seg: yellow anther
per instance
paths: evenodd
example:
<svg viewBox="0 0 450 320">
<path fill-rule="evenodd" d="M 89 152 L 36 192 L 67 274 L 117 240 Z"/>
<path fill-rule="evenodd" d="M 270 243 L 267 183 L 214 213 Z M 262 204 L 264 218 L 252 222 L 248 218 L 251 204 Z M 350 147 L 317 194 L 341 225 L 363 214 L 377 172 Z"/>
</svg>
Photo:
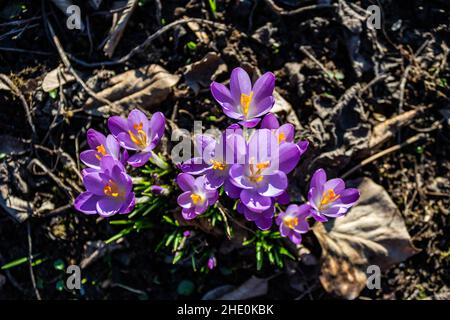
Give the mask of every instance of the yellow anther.
<svg viewBox="0 0 450 320">
<path fill-rule="evenodd" d="M 268 161 L 260 163 L 258 163 L 256 165 L 257 169 L 260 171 L 265 169 L 269 167 L 270 166 L 270 162 Z"/>
<path fill-rule="evenodd" d="M 283 221 L 290 229 L 294 229 L 298 224 L 298 219 L 299 218 L 295 217 L 288 216 L 284 218 Z"/>
<path fill-rule="evenodd" d="M 143 123 L 141 122 L 139 123 L 133 124 L 133 128 L 138 131 L 141 130 L 142 130 L 143 126 Z"/>
<path fill-rule="evenodd" d="M 106 155 L 107 155 L 106 149 L 105 149 L 104 145 L 100 144 L 102 145 L 97 146 L 96 149 L 99 154 L 96 154 L 95 157 L 99 160 L 101 160 L 102 157 Z"/>
<path fill-rule="evenodd" d="M 323 193 L 322 198 L 320 204 L 320 209 L 324 208 L 323 207 L 328 205 L 340 198 L 340 195 L 337 195 L 332 189 L 328 189 Z"/>
<path fill-rule="evenodd" d="M 253 94 L 253 90 L 252 92 L 251 90 L 250 95 L 249 95 L 242 93 L 240 98 L 240 102 L 244 115 L 247 117 Z"/>
<path fill-rule="evenodd" d="M 219 170 L 221 171 L 225 170 L 226 167 L 225 164 L 219 161 L 215 160 L 211 160 L 213 170 Z"/>
<path fill-rule="evenodd" d="M 286 140 L 286 138 L 284 132 L 280 132 L 278 135 L 278 142 L 279 144 L 284 141 Z"/>
<path fill-rule="evenodd" d="M 109 180 L 109 181 L 104 187 L 104 194 L 108 196 L 117 197 L 120 195 L 117 185 L 111 180 Z"/>
<path fill-rule="evenodd" d="M 196 206 L 199 202 L 203 202 L 203 197 L 201 195 L 197 194 L 193 194 L 190 196 L 192 201 Z"/>
<path fill-rule="evenodd" d="M 136 136 L 131 130 L 128 130 L 129 135 L 131 139 L 135 144 L 141 148 L 143 148 L 147 147 L 148 144 L 147 139 L 147 134 L 142 130 L 142 126 L 141 124 L 137 125 L 136 124 L 132 126 L 138 131 L 136 132 L 138 132 Z"/>
</svg>

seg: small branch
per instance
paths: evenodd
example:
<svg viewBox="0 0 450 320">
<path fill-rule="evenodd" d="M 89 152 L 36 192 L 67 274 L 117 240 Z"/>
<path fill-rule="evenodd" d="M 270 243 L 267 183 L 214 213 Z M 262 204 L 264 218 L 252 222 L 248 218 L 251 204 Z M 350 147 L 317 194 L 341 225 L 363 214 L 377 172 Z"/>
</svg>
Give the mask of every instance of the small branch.
<svg viewBox="0 0 450 320">
<path fill-rule="evenodd" d="M 351 174 L 357 170 L 374 161 L 390 153 L 397 151 L 402 148 L 409 145 L 414 143 L 422 139 L 427 137 L 427 135 L 423 133 L 420 133 L 416 135 L 412 137 L 411 137 L 404 142 L 393 146 L 377 153 L 369 157 L 364 160 L 359 164 L 355 166 L 342 175 L 341 178 L 344 179 Z"/>
<path fill-rule="evenodd" d="M 39 291 L 37 287 L 34 273 L 32 263 L 32 245 L 31 230 L 31 226 L 30 221 L 27 221 L 27 230 L 28 250 L 28 255 L 29 269 L 31 280 L 33 287 L 37 300 L 41 300 L 42 299 L 40 295 Z"/>
<path fill-rule="evenodd" d="M 298 8 L 293 10 L 287 11 L 277 5 L 272 1 L 274 0 L 265 0 L 266 3 L 276 14 L 284 16 L 290 16 L 295 15 L 309 11 L 321 9 L 335 9 L 336 7 L 335 5 L 329 4 L 321 4 L 311 5 L 303 7 Z"/>
</svg>

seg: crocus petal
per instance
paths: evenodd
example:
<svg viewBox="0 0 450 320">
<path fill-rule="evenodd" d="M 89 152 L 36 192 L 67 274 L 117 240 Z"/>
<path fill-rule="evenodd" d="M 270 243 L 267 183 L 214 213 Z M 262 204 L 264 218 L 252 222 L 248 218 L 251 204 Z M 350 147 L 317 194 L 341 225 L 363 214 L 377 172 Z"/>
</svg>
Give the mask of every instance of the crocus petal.
<svg viewBox="0 0 450 320">
<path fill-rule="evenodd" d="M 135 126 L 142 125 L 142 129 L 146 134 L 149 130 L 149 122 L 147 116 L 141 111 L 137 109 L 134 109 L 129 113 L 127 121 L 128 125 L 128 130 L 130 130 L 134 133 L 137 134 L 137 130 L 136 130 Z"/>
<path fill-rule="evenodd" d="M 270 197 L 265 197 L 252 190 L 245 190 L 245 189 L 241 191 L 240 198 L 243 204 L 250 210 L 256 212 L 262 212 L 269 209 L 272 205 L 272 201 Z"/>
<path fill-rule="evenodd" d="M 300 141 L 297 143 L 297 147 L 298 146 L 300 151 L 300 155 L 303 155 L 307 150 L 309 145 L 309 141 L 303 140 L 304 141 Z"/>
<path fill-rule="evenodd" d="M 297 245 L 301 243 L 302 242 L 302 238 L 301 234 L 295 233 L 297 232 L 293 232 L 288 236 L 291 241 L 295 244 Z"/>
<path fill-rule="evenodd" d="M 326 209 L 321 211 L 321 215 L 322 214 L 328 217 L 332 217 L 334 218 L 342 216 L 347 212 L 347 208 L 338 206 L 333 206 L 331 205 L 330 207 Z"/>
<path fill-rule="evenodd" d="M 259 118 L 252 118 L 254 119 L 240 121 L 239 124 L 243 126 L 244 127 L 249 128 L 253 128 L 259 124 L 260 120 Z"/>
<path fill-rule="evenodd" d="M 90 167 L 92 168 L 96 168 L 96 169 L 100 168 L 100 160 L 97 158 L 98 154 L 99 153 L 93 150 L 87 150 L 80 153 L 80 159 L 85 165 Z"/>
<path fill-rule="evenodd" d="M 87 132 L 87 141 L 91 149 L 96 149 L 97 146 L 101 145 L 105 145 L 106 137 L 101 133 L 93 129 L 89 129 Z"/>
<path fill-rule="evenodd" d="M 262 230 L 266 230 L 270 229 L 273 223 L 273 219 L 271 218 L 267 218 L 269 219 L 262 217 L 264 218 L 258 219 L 254 221 L 258 228 Z"/>
<path fill-rule="evenodd" d="M 327 177 L 325 172 L 323 169 L 319 169 L 317 170 L 316 170 L 311 179 L 310 187 L 312 188 L 314 187 L 318 189 L 319 191 L 323 189 L 322 188 L 323 184 L 325 184 Z"/>
<path fill-rule="evenodd" d="M 178 196 L 177 201 L 178 205 L 183 208 L 192 208 L 193 206 L 192 200 L 191 198 L 192 192 L 190 191 L 186 191 Z"/>
<path fill-rule="evenodd" d="M 224 183 L 224 190 L 227 196 L 233 199 L 238 199 L 240 195 L 241 189 L 232 184 L 229 180 L 230 179 L 226 179 Z"/>
<path fill-rule="evenodd" d="M 323 190 L 333 190 L 336 194 L 340 194 L 345 188 L 345 183 L 342 179 L 338 178 L 336 178 L 334 179 L 328 180 L 323 186 Z"/>
<path fill-rule="evenodd" d="M 182 215 L 185 220 L 191 220 L 197 217 L 198 215 L 196 213 L 194 208 L 190 208 L 188 209 L 182 209 Z"/>
<path fill-rule="evenodd" d="M 117 135 L 117 138 L 121 146 L 126 149 L 131 150 L 137 150 L 139 149 L 133 141 L 132 141 L 130 136 L 129 133 L 125 132 L 122 132 Z"/>
<path fill-rule="evenodd" d="M 226 115 L 231 118 L 234 119 L 243 119 L 243 115 L 239 112 L 237 107 L 238 106 L 227 103 L 223 103 L 225 104 L 222 104 L 222 109 L 225 114 Z"/>
<path fill-rule="evenodd" d="M 226 177 L 220 172 L 222 171 L 210 169 L 212 170 L 208 170 L 208 171 L 205 176 L 206 176 L 206 181 L 207 185 L 211 188 L 216 189 L 222 186 Z"/>
<path fill-rule="evenodd" d="M 281 195 L 284 192 L 288 185 L 288 181 L 287 177 L 285 173 L 281 171 L 278 171 L 271 175 L 265 176 L 265 180 L 266 182 L 265 186 L 258 188 L 257 191 L 260 195 L 267 197 L 273 197 Z"/>
<path fill-rule="evenodd" d="M 98 201 L 96 207 L 99 215 L 103 216 L 104 217 L 109 217 L 119 212 L 122 205 L 122 202 L 118 200 L 104 197 Z"/>
<path fill-rule="evenodd" d="M 271 110 L 275 102 L 274 96 L 270 96 L 263 99 L 257 103 L 255 101 L 250 107 L 248 113 L 248 118 L 259 117 L 266 114 L 267 113 Z"/>
<path fill-rule="evenodd" d="M 234 100 L 231 95 L 231 93 L 227 87 L 219 83 L 213 81 L 210 86 L 210 89 L 212 94 L 216 101 L 220 103 L 221 104 L 226 103 L 230 104 L 234 104 Z"/>
<path fill-rule="evenodd" d="M 231 95 L 235 103 L 240 105 L 241 94 L 251 95 L 250 94 L 252 88 L 251 81 L 249 76 L 245 70 L 239 67 L 232 70 L 230 81 L 230 87 Z"/>
<path fill-rule="evenodd" d="M 164 134 L 165 126 L 165 118 L 162 112 L 157 112 L 152 115 L 149 126 L 148 132 L 148 136 L 150 137 L 153 148 L 152 149 L 158 144 Z"/>
<path fill-rule="evenodd" d="M 262 119 L 261 124 L 261 128 L 270 129 L 277 129 L 280 127 L 279 124 L 277 117 L 272 113 L 269 113 Z"/>
<path fill-rule="evenodd" d="M 86 214 L 96 214 L 97 212 L 96 206 L 97 202 L 101 199 L 101 197 L 93 194 L 94 193 L 88 192 L 83 192 L 76 198 L 74 202 L 74 206 L 77 210 L 82 212 Z"/>
<path fill-rule="evenodd" d="M 310 213 L 313 218 L 318 222 L 327 222 L 328 220 L 325 216 L 314 208 L 311 208 Z"/>
<path fill-rule="evenodd" d="M 119 159 L 120 151 L 120 145 L 116 138 L 112 135 L 108 135 L 106 139 L 106 149 L 111 156 L 115 159 Z"/>
<path fill-rule="evenodd" d="M 195 183 L 195 178 L 192 176 L 186 173 L 182 173 L 177 176 L 176 181 L 181 190 L 186 192 L 187 191 L 192 191 L 194 187 Z"/>
<path fill-rule="evenodd" d="M 290 198 L 289 194 L 285 191 L 279 195 L 275 198 L 275 201 L 282 205 L 285 205 L 289 204 L 290 200 Z"/>
<path fill-rule="evenodd" d="M 113 170 L 114 166 L 118 166 L 124 171 L 125 169 L 122 164 L 122 163 L 116 160 L 112 157 L 108 155 L 101 158 L 100 165 L 102 171 L 109 174 Z"/>
<path fill-rule="evenodd" d="M 144 152 L 140 153 L 137 153 L 133 155 L 130 157 L 129 158 L 127 162 L 132 166 L 135 167 L 140 167 L 146 164 L 152 155 L 151 152 Z"/>
<path fill-rule="evenodd" d="M 360 194 L 359 190 L 354 188 L 348 188 L 341 192 L 340 191 L 340 196 L 339 200 L 345 205 L 351 205 L 358 201 Z"/>
<path fill-rule="evenodd" d="M 101 176 L 99 172 L 95 172 L 88 174 L 83 177 L 83 182 L 85 186 L 87 191 L 92 193 L 96 195 L 102 196 L 104 195 L 104 191 L 105 183 Z"/>
<path fill-rule="evenodd" d="M 204 163 L 202 158 L 198 157 L 199 158 L 193 158 L 186 161 L 182 163 L 179 167 L 183 172 L 195 175 L 203 174 L 205 171 L 211 167 L 211 165 Z"/>
<path fill-rule="evenodd" d="M 291 142 L 294 140 L 294 136 L 295 130 L 293 125 L 289 123 L 281 125 L 277 131 L 278 135 L 278 139 L 280 143 L 285 142 Z"/>
<path fill-rule="evenodd" d="M 292 143 L 287 142 L 282 144 L 281 144 L 279 148 L 279 170 L 280 170 L 287 174 L 291 172 L 297 165 L 300 159 L 300 153 L 299 149 L 296 145 Z"/>
<path fill-rule="evenodd" d="M 135 196 L 134 192 L 130 192 L 122 205 L 122 206 L 119 211 L 120 214 L 126 214 L 130 212 L 134 209 L 135 203 Z"/>
<path fill-rule="evenodd" d="M 252 189 L 253 185 L 249 184 L 247 180 L 244 175 L 245 169 L 246 168 L 242 165 L 236 164 L 232 166 L 231 167 L 229 171 L 230 181 L 230 182 L 236 186 L 237 187 L 243 189 Z"/>
<path fill-rule="evenodd" d="M 268 97 L 268 96 L 272 96 L 274 90 L 275 84 L 275 75 L 271 72 L 267 72 L 262 75 L 262 76 L 258 78 L 254 84 L 253 89 L 253 100 L 255 104 L 259 104 L 260 101 Z"/>
<path fill-rule="evenodd" d="M 117 137 L 121 132 L 127 132 L 128 128 L 128 126 L 127 119 L 125 119 L 119 116 L 113 116 L 108 119 L 108 127 L 110 131 L 113 135 Z"/>
</svg>

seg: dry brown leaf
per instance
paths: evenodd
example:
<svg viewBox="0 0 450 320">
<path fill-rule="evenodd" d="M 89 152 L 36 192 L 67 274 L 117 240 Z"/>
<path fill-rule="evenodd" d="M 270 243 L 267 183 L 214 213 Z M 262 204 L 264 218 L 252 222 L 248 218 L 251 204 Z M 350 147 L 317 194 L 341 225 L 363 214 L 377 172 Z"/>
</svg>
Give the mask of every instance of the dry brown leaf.
<svg viewBox="0 0 450 320">
<path fill-rule="evenodd" d="M 287 121 L 295 126 L 296 130 L 301 130 L 302 128 L 299 120 L 291 104 L 284 99 L 277 91 L 274 91 L 275 104 L 274 105 L 271 111 L 272 112 L 277 114 L 281 113 L 285 113 L 286 115 L 286 119 Z"/>
<path fill-rule="evenodd" d="M 242 300 L 249 299 L 261 296 L 266 295 L 268 291 L 268 279 L 262 278 L 258 278 L 253 276 L 241 285 L 237 288 L 231 292 L 225 294 L 217 300 Z"/>
<path fill-rule="evenodd" d="M 355 299 L 367 283 L 366 270 L 369 265 L 378 265 L 383 271 L 395 264 L 401 262 L 418 252 L 412 244 L 403 219 L 397 207 L 382 186 L 378 185 L 368 178 L 364 178 L 353 184 L 361 191 L 361 196 L 357 205 L 351 209 L 345 217 L 332 220 L 326 224 L 316 224 L 313 229 L 322 249 L 320 282 L 327 292 L 332 293 L 347 299 Z"/>
<path fill-rule="evenodd" d="M 188 22 L 187 25 L 194 33 L 199 40 L 204 43 L 207 44 L 210 42 L 208 35 L 207 36 L 206 32 L 202 31 L 201 27 L 198 23 L 191 21 L 192 22 Z M 183 18 L 187 19 L 190 18 L 186 16 Z"/>
<path fill-rule="evenodd" d="M 191 89 L 197 94 L 202 87 L 208 87 L 212 81 L 216 79 L 219 75 L 228 71 L 227 66 L 221 58 L 220 55 L 214 52 L 209 52 L 200 60 L 193 63 L 189 65 L 184 68 L 184 73 L 186 82 Z"/>
<path fill-rule="evenodd" d="M 70 72 L 66 71 L 66 69 L 61 67 L 57 67 L 57 68 L 53 70 L 46 74 L 42 83 L 42 88 L 45 92 L 49 92 L 55 89 L 57 89 L 65 84 L 75 80 L 75 78 Z"/>
<path fill-rule="evenodd" d="M 179 76 L 171 74 L 159 65 L 151 64 L 140 68 L 128 71 L 113 77 L 107 81 L 105 89 L 97 93 L 98 97 L 109 100 L 114 104 L 114 108 L 108 105 L 100 106 L 97 100 L 90 98 L 86 101 L 85 107 L 88 112 L 98 115 L 119 114 L 126 114 L 132 109 L 136 107 L 140 107 L 144 109 L 149 109 L 162 103 L 171 93 L 174 86 L 179 82 Z"/>
</svg>

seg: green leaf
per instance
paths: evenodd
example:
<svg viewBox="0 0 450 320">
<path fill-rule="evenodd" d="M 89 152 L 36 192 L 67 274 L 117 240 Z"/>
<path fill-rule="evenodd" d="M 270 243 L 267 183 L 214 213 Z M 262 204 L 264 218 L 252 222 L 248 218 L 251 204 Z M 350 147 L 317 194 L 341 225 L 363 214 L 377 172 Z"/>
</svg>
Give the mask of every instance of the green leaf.
<svg viewBox="0 0 450 320">
<path fill-rule="evenodd" d="M 279 253 L 283 255 L 288 256 L 290 259 L 295 260 L 295 258 L 286 248 L 282 247 L 279 249 Z"/>
<path fill-rule="evenodd" d="M 65 264 L 63 260 L 62 259 L 58 259 L 54 261 L 53 265 L 56 270 L 64 270 L 65 268 Z"/>
<path fill-rule="evenodd" d="M 50 97 L 55 100 L 58 96 L 58 92 L 57 89 L 54 89 L 50 91 L 49 94 Z"/>
<path fill-rule="evenodd" d="M 6 270 L 23 264 L 27 262 L 28 261 L 28 257 L 24 257 L 17 259 L 3 265 L 0 269 L 2 270 Z M 40 260 L 39 260 L 32 263 L 32 266 L 38 265 L 39 264 L 46 260 L 44 259 Z M 32 260 L 40 255 L 41 254 L 37 254 L 31 257 Z"/>
<path fill-rule="evenodd" d="M 186 42 L 186 46 L 189 50 L 193 51 L 197 49 L 197 44 L 195 42 L 191 41 L 190 40 L 187 44 Z"/>
<path fill-rule="evenodd" d="M 177 293 L 180 295 L 188 296 L 192 294 L 194 292 L 195 288 L 195 286 L 193 282 L 189 280 L 182 280 L 179 284 L 177 288 Z"/>
</svg>

